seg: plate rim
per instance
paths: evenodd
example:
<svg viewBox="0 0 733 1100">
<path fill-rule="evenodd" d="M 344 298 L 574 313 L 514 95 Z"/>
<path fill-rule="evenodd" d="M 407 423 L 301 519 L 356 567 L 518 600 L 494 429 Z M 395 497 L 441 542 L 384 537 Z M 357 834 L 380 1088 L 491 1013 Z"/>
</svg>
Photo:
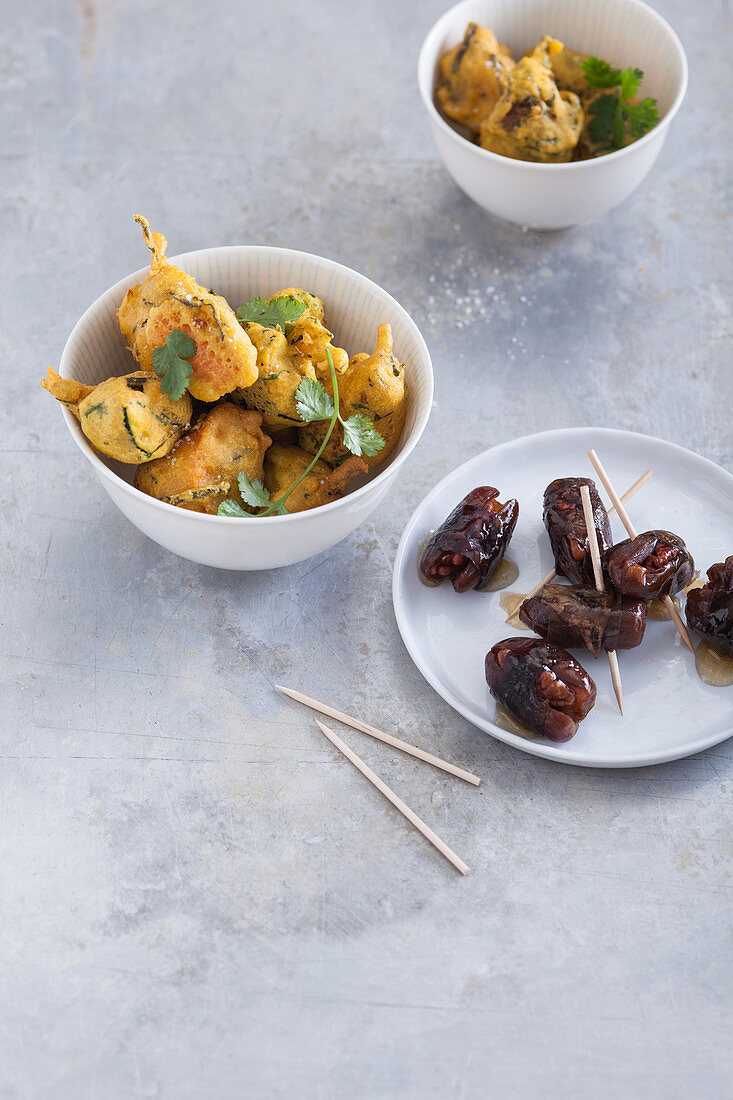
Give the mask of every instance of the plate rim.
<svg viewBox="0 0 733 1100">
<path fill-rule="evenodd" d="M 496 725 L 487 719 L 480 721 L 432 672 L 407 639 L 404 612 L 406 602 L 399 590 L 407 559 L 407 545 L 413 533 L 419 515 L 451 481 L 496 452 L 561 436 L 565 438 L 592 433 L 598 439 L 640 439 L 685 456 L 728 480 L 733 490 L 733 474 L 713 461 L 679 444 L 645 433 L 616 428 L 583 426 L 549 429 L 503 441 L 473 456 L 450 471 L 423 497 L 411 514 L 402 532 L 395 556 L 392 577 L 392 598 L 394 615 L 402 641 L 416 668 L 431 687 L 448 705 L 478 729 L 522 752 L 572 766 L 612 769 L 654 766 L 690 756 L 721 743 L 733 735 L 733 716 L 728 731 L 709 735 L 687 745 L 666 751 L 653 751 L 631 756 L 588 759 L 585 753 L 568 749 L 561 750 L 551 741 L 529 741 Z"/>
</svg>

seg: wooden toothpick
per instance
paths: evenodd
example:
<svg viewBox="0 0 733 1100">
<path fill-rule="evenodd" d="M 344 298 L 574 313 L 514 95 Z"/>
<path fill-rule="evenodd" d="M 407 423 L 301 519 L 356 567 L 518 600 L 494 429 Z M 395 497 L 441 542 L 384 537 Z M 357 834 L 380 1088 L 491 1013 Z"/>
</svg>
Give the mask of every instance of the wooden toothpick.
<svg viewBox="0 0 733 1100">
<path fill-rule="evenodd" d="M 621 501 L 617 496 L 603 465 L 594 450 L 589 450 L 588 456 L 611 499 L 622 522 L 630 538 L 634 539 L 637 533 Z M 694 654 L 694 649 L 688 632 L 671 597 L 665 596 L 663 601 L 681 637 Z"/>
<path fill-rule="evenodd" d="M 605 591 L 605 585 L 598 541 L 598 535 L 595 525 L 589 487 L 585 485 L 580 485 L 580 492 L 584 515 L 590 552 L 593 566 L 595 583 L 597 591 L 601 593 Z M 607 654 L 613 686 L 620 713 L 623 715 L 622 689 L 617 654 L 615 650 L 608 650 Z"/>
<path fill-rule="evenodd" d="M 317 726 L 329 740 L 384 796 L 396 808 L 415 826 L 462 875 L 469 874 L 469 867 L 425 822 L 370 769 L 360 757 L 349 748 L 335 732 L 316 719 Z"/>
<path fill-rule="evenodd" d="M 344 723 L 412 756 L 476 786 L 481 785 L 481 778 L 430 753 L 364 723 L 326 704 L 322 703 L 295 690 L 275 684 L 278 691 L 310 708 Z"/>
</svg>

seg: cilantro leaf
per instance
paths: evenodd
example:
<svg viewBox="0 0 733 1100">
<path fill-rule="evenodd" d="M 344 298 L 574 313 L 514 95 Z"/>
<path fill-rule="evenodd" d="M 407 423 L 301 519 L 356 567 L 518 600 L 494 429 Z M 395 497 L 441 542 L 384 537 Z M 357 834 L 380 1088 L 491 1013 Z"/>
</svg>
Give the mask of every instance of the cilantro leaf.
<svg viewBox="0 0 733 1100">
<path fill-rule="evenodd" d="M 615 120 L 618 104 L 618 98 L 612 94 L 604 94 L 591 102 L 588 108 L 588 112 L 591 117 L 588 128 L 591 140 L 597 144 L 602 144 L 611 140 L 613 133 Z"/>
<path fill-rule="evenodd" d="M 334 413 L 334 407 L 333 400 L 326 391 L 321 382 L 310 378 L 303 378 L 296 392 L 295 401 L 297 410 L 300 416 L 307 423 L 314 421 L 330 419 Z"/>
<path fill-rule="evenodd" d="M 290 295 L 283 295 L 268 302 L 265 298 L 259 297 L 251 299 L 237 309 L 237 318 L 244 323 L 257 323 L 263 327 L 275 329 L 279 327 L 287 336 L 306 309 L 306 305 Z"/>
<path fill-rule="evenodd" d="M 614 69 L 606 62 L 591 56 L 582 65 L 586 82 L 593 88 L 617 88 L 618 91 L 603 95 L 591 102 L 588 108 L 590 119 L 588 129 L 591 140 L 598 145 L 608 144 L 617 149 L 623 146 L 628 134 L 633 142 L 658 124 L 659 118 L 656 100 L 648 97 L 637 104 L 630 102 L 637 94 L 644 75 L 641 69 L 633 67 L 622 70 Z"/>
<path fill-rule="evenodd" d="M 655 99 L 647 97 L 634 105 L 627 105 L 625 109 L 628 117 L 631 137 L 637 139 L 656 126 L 659 121 L 659 113 Z"/>
<path fill-rule="evenodd" d="M 222 516 L 238 518 L 252 518 L 251 514 L 245 511 L 236 500 L 227 499 L 220 504 L 217 511 L 217 515 Z"/>
<path fill-rule="evenodd" d="M 356 456 L 363 454 L 369 457 L 376 455 L 385 445 L 385 440 L 374 427 L 372 422 L 366 417 L 360 414 L 356 414 L 349 417 L 346 421 L 342 421 L 344 446 Z"/>
<path fill-rule="evenodd" d="M 237 480 L 240 493 L 245 503 L 253 507 L 265 507 L 270 504 L 270 494 L 260 479 L 255 479 L 251 481 L 243 472 L 239 472 Z"/>
<path fill-rule="evenodd" d="M 620 100 L 628 100 L 634 97 L 639 89 L 643 76 L 643 71 L 637 68 L 629 68 L 622 71 L 620 75 Z"/>
<path fill-rule="evenodd" d="M 161 381 L 160 386 L 162 392 L 170 396 L 172 400 L 178 400 L 182 397 L 193 369 L 189 360 L 196 352 L 196 342 L 179 329 L 174 329 L 167 336 L 164 344 L 153 349 L 153 368 Z"/>
<path fill-rule="evenodd" d="M 607 62 L 592 55 L 582 63 L 582 68 L 586 82 L 592 87 L 601 88 L 608 88 L 617 86 L 620 82 L 622 74 L 620 70 L 614 68 Z"/>
</svg>

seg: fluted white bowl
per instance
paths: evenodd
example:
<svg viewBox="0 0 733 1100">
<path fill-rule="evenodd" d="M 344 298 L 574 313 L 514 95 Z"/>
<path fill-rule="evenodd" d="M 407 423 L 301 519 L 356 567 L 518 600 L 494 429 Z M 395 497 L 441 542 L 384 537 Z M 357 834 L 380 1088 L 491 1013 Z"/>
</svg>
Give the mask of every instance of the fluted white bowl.
<svg viewBox="0 0 733 1100">
<path fill-rule="evenodd" d="M 286 516 L 244 519 L 211 516 L 178 508 L 146 495 L 131 485 L 136 467 L 123 465 L 98 454 L 83 434 L 75 417 L 63 409 L 69 431 L 114 503 L 137 528 L 169 551 L 204 565 L 237 570 L 256 570 L 292 565 L 335 545 L 364 521 L 379 506 L 424 431 L 433 401 L 433 373 L 428 349 L 415 323 L 395 299 L 368 278 L 336 262 L 310 254 L 266 246 L 229 246 L 191 252 L 171 258 L 205 287 L 213 287 L 235 307 L 253 297 L 267 295 L 287 286 L 303 286 L 325 300 L 327 324 L 336 335 L 336 342 L 352 353 L 373 348 L 379 322 L 391 323 L 396 356 L 405 363 L 408 398 L 406 421 L 398 444 L 383 467 L 377 467 L 365 481 L 342 498 L 319 508 Z M 91 385 L 133 369 L 134 364 L 117 325 L 116 312 L 128 288 L 146 278 L 147 267 L 118 282 L 93 303 L 77 323 L 64 348 L 59 373 Z"/>
<path fill-rule="evenodd" d="M 418 85 L 442 162 L 461 189 L 485 210 L 508 221 L 539 229 L 561 229 L 592 220 L 624 201 L 649 173 L 663 146 L 670 125 L 684 98 L 689 76 L 685 52 L 675 32 L 659 14 L 640 0 L 462 0 L 439 18 L 425 38 L 418 60 Z M 578 52 L 602 57 L 618 68 L 637 67 L 644 71 L 641 95 L 657 98 L 661 122 L 635 143 L 596 159 L 559 164 L 544 164 L 515 160 L 489 152 L 460 135 L 438 111 L 434 99 L 439 59 L 459 42 L 470 21 L 490 28 L 501 42 L 508 44 L 517 59 L 549 33 Z"/>
</svg>

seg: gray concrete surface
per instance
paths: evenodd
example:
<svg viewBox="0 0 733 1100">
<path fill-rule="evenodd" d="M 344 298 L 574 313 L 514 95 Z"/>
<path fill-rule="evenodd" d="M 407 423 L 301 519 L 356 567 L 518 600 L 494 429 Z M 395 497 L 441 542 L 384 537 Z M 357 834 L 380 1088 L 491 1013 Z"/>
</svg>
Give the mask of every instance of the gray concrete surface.
<svg viewBox="0 0 733 1100">
<path fill-rule="evenodd" d="M 618 773 L 575 770 L 528 757 L 479 734 L 430 691 L 410 662 L 392 619 L 389 573 L 401 528 L 424 493 L 460 459 L 505 439 L 550 426 L 606 423 L 672 438 L 731 468 L 730 281 L 730 71 L 723 47 L 731 28 L 727 3 L 658 0 L 685 42 L 691 61 L 690 94 L 651 179 L 628 203 L 596 224 L 558 236 L 527 233 L 487 217 L 459 193 L 436 159 L 414 83 L 416 51 L 443 0 L 313 4 L 34 0 L 5 7 L 0 34 L 2 299 L 2 607 L 0 1096 L 9 1100 L 348 1098 L 719 1098 L 731 1096 L 731 807 L 733 742 L 672 765 Z M 197 567 L 163 552 L 129 525 L 106 498 L 37 381 L 92 298 L 144 261 L 131 213 L 140 210 L 168 234 L 172 250 L 261 241 L 317 252 L 358 268 L 393 292 L 420 324 L 435 359 L 437 404 L 424 440 L 380 514 L 336 549 L 292 570 L 240 576 Z M 310 716 L 273 693 L 274 681 L 295 684 L 459 760 L 486 777 L 477 792 L 352 733 L 348 740 L 467 858 L 473 873 L 463 881 L 315 732 Z"/>
</svg>

